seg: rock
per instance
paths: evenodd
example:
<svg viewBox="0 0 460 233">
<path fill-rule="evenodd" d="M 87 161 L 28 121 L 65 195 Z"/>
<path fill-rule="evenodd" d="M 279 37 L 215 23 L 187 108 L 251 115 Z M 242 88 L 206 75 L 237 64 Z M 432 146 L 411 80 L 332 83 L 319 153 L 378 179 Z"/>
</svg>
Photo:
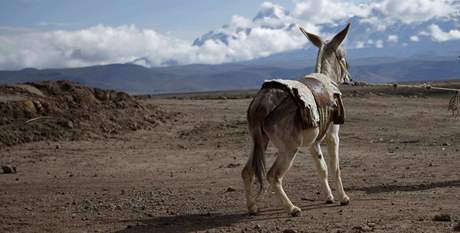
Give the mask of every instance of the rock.
<svg viewBox="0 0 460 233">
<path fill-rule="evenodd" d="M 241 165 L 238 163 L 231 163 L 226 166 L 228 168 L 233 168 L 238 167 Z"/>
<path fill-rule="evenodd" d="M 367 225 L 362 225 L 364 226 L 356 226 L 352 228 L 353 231 L 351 232 L 359 232 L 357 233 L 364 232 L 369 232 L 373 230 L 373 228 L 372 228 Z"/>
<path fill-rule="evenodd" d="M 262 229 L 261 225 L 257 224 L 256 224 L 254 228 L 255 230 L 259 231 L 263 230 Z"/>
<path fill-rule="evenodd" d="M 451 221 L 451 216 L 448 214 L 438 214 L 433 217 L 433 221 L 442 221 L 446 222 L 447 220 L 447 222 Z"/>
<path fill-rule="evenodd" d="M 228 187 L 226 191 L 227 192 L 232 192 L 236 191 L 236 189 L 232 187 Z"/>
<path fill-rule="evenodd" d="M 36 113 L 37 111 L 37 110 L 33 102 L 34 101 L 28 100 L 27 100 L 23 102 L 24 108 L 25 109 L 29 111 L 30 112 Z"/>
<path fill-rule="evenodd" d="M 68 129 L 73 129 L 74 127 L 74 126 L 73 122 L 69 120 L 69 121 L 66 122 L 65 127 L 70 128 Z"/>
<path fill-rule="evenodd" d="M 2 169 L 4 174 L 9 174 L 16 173 L 17 171 L 15 166 L 7 165 L 5 166 L 1 166 Z"/>
<path fill-rule="evenodd" d="M 44 112 L 44 109 L 40 101 L 33 101 L 33 103 L 37 112 Z"/>
<path fill-rule="evenodd" d="M 287 229 L 283 230 L 283 233 L 297 233 L 297 231 L 292 229 Z"/>
</svg>

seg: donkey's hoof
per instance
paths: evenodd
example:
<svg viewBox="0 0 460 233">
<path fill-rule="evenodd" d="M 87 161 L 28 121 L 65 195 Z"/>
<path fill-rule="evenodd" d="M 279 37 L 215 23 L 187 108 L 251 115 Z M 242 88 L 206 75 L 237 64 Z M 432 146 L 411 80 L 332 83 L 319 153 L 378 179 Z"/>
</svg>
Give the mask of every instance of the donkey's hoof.
<svg viewBox="0 0 460 233">
<path fill-rule="evenodd" d="M 301 209 L 297 207 L 293 207 L 290 212 L 291 216 L 294 217 L 300 217 L 301 215 Z"/>
<path fill-rule="evenodd" d="M 331 204 L 334 203 L 334 198 L 331 194 L 330 196 L 328 196 L 325 203 L 327 204 Z"/>
<path fill-rule="evenodd" d="M 340 201 L 340 205 L 344 206 L 349 204 L 350 200 L 351 199 L 347 196 L 346 196 Z"/>
</svg>

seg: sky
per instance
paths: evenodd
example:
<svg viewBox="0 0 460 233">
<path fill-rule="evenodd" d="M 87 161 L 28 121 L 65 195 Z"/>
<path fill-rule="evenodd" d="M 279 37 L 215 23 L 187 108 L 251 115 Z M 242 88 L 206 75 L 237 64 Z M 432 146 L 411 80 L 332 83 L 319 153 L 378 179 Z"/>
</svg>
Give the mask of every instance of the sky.
<svg viewBox="0 0 460 233">
<path fill-rule="evenodd" d="M 252 18 L 264 0 L 137 0 L 133 1 L 127 0 L 6 0 L 0 0 L 0 27 L 6 27 L 25 28 L 39 30 L 48 30 L 52 29 L 71 30 L 86 28 L 100 24 L 108 26 L 133 25 L 143 28 L 151 28 L 174 37 L 186 40 L 192 40 L 214 28 L 218 28 L 229 21 L 234 14 Z M 294 4 L 291 0 L 276 0 L 271 2 L 284 6 L 288 9 L 293 8 Z"/>
<path fill-rule="evenodd" d="M 394 33 L 378 39 L 367 39 L 365 36 L 359 40 L 349 42 L 348 46 L 352 48 L 364 48 L 372 46 L 383 50 L 387 44 L 400 44 L 417 43 L 423 40 L 429 40 L 438 43 L 460 40 L 460 0 L 270 0 L 136 0 L 8 0 L 0 0 L 0 70 L 12 70 L 30 67 L 39 68 L 51 68 L 74 67 L 142 61 L 142 65 L 162 66 L 180 64 L 215 64 L 248 60 L 287 51 L 311 46 L 297 27 L 302 26 L 310 32 L 327 37 L 333 36 L 325 29 L 343 25 L 353 17 L 362 29 L 362 35 L 383 32 L 396 26 L 403 28 L 416 28 L 406 39 Z M 445 27 L 447 21 L 451 26 Z M 192 44 L 198 38 L 198 43 Z M 353 35 L 356 39 L 360 35 Z"/>
</svg>

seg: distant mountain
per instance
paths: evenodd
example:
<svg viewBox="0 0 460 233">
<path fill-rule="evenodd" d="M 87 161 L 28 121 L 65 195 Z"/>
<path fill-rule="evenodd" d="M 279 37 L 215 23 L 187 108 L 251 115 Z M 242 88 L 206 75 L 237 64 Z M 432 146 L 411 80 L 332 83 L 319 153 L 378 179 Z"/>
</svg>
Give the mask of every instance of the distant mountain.
<svg viewBox="0 0 460 233">
<path fill-rule="evenodd" d="M 119 64 L 63 69 L 47 69 L 41 70 L 30 68 L 17 71 L 0 71 L 0 84 L 7 84 L 45 80 L 72 80 L 93 87 L 121 90 L 136 94 L 150 94 L 203 91 L 249 89 L 259 88 L 262 82 L 267 79 L 278 78 L 295 79 L 312 72 L 312 67 L 306 67 L 299 64 L 294 66 L 285 60 L 286 65 L 267 62 L 263 65 L 263 60 L 257 60 L 252 62 L 214 65 L 191 65 L 147 68 L 143 66 L 132 64 Z M 350 62 L 351 66 L 351 74 L 354 80 L 374 82 L 383 82 L 460 79 L 460 61 L 457 57 L 425 59 L 399 59 L 384 57 L 374 57 Z M 298 59 L 304 57 L 302 52 Z"/>
</svg>

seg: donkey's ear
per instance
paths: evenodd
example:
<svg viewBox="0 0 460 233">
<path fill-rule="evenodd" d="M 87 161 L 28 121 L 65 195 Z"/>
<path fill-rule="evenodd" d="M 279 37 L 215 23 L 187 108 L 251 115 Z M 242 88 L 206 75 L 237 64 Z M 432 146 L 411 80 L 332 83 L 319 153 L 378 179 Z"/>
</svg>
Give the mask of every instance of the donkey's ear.
<svg viewBox="0 0 460 233">
<path fill-rule="evenodd" d="M 300 31 L 317 47 L 320 48 L 324 43 L 320 37 L 311 33 L 308 33 L 304 28 L 300 27 L 299 26 Z"/>
<path fill-rule="evenodd" d="M 329 43 L 328 45 L 332 47 L 333 49 L 337 49 L 343 41 L 345 38 L 348 32 L 351 25 L 351 22 L 349 22 L 345 28 L 336 35 L 334 37 Z"/>
</svg>

